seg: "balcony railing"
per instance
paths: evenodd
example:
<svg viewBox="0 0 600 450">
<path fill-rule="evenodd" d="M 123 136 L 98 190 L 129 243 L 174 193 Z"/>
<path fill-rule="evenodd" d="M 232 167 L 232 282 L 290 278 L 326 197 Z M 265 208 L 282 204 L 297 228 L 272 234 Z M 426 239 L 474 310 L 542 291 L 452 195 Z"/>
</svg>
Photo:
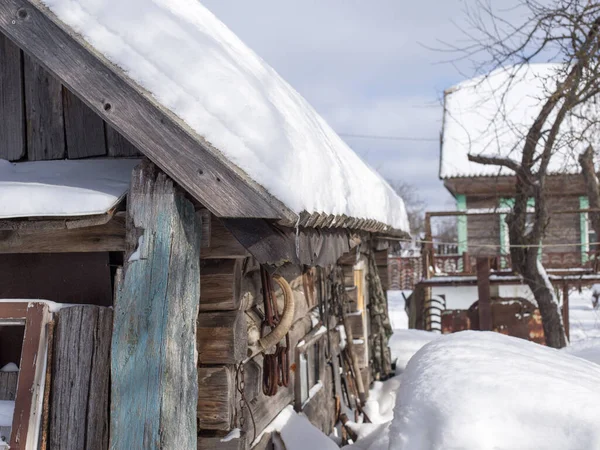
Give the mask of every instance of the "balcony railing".
<svg viewBox="0 0 600 450">
<path fill-rule="evenodd" d="M 591 269 L 594 267 L 595 251 L 589 251 L 584 253 L 584 258 L 580 252 L 544 252 L 542 255 L 542 264 L 546 269 L 557 270 L 564 270 Z M 467 252 L 461 255 L 457 254 L 433 254 L 433 260 L 431 265 L 435 274 L 456 275 L 472 275 L 476 273 L 476 255 L 472 255 Z M 511 271 L 512 264 L 510 255 L 496 255 L 490 257 L 492 270 L 501 271 Z"/>
</svg>

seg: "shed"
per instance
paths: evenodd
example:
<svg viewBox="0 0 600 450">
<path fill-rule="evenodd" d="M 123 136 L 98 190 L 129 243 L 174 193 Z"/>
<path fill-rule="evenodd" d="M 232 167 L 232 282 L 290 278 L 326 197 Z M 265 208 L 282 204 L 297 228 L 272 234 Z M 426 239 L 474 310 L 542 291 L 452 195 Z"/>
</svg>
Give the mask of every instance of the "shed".
<svg viewBox="0 0 600 450">
<path fill-rule="evenodd" d="M 371 379 L 386 377 L 391 372 L 387 342 L 390 331 L 385 292 L 376 267 L 384 267 L 389 244 L 409 236 L 404 204 L 386 182 L 360 160 L 303 98 L 198 2 L 179 0 L 120 2 L 113 0 L 10 0 L 0 3 L 0 300 L 0 366 L 15 362 L 19 372 L 0 372 L 0 401 L 14 407 L 11 424 L 0 424 L 11 449 L 56 448 L 90 449 L 159 448 L 263 448 L 271 438 L 260 433 L 290 402 L 326 432 L 338 419 L 338 404 L 361 408 Z M 241 429 L 240 436 L 225 443 L 220 440 L 234 429 Z M 341 324 L 349 337 L 347 347 L 340 345 Z"/>
</svg>

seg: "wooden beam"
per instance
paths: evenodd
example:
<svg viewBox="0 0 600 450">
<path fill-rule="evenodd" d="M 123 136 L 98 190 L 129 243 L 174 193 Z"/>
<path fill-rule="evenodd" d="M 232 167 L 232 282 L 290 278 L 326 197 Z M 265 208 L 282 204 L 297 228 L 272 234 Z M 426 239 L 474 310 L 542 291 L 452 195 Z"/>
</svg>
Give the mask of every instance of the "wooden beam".
<svg viewBox="0 0 600 450">
<path fill-rule="evenodd" d="M 233 423 L 236 409 L 236 402 L 235 367 L 231 365 L 227 366 L 209 367 L 198 367 L 198 381 L 199 385 L 198 400 L 198 415 L 199 425 L 201 430 L 219 430 L 228 431 L 235 427 Z"/>
<path fill-rule="evenodd" d="M 138 148 L 199 201 L 220 217 L 257 217 L 293 220 L 298 217 L 281 202 L 272 196 L 202 137 L 198 135 L 184 122 L 164 107 L 149 93 L 133 82 L 123 70 L 109 61 L 63 23 L 39 0 L 8 0 L 0 3 L 0 29 L 21 48 L 36 58 L 66 86 L 104 120 Z"/>
<path fill-rule="evenodd" d="M 201 432 L 198 437 L 197 450 L 246 450 L 250 444 L 246 438 L 246 434 L 242 431 L 239 438 L 235 438 L 228 440 L 224 440 L 228 434 L 227 432 L 214 433 L 210 432 Z"/>
<path fill-rule="evenodd" d="M 248 334 L 247 335 L 246 315 L 244 311 L 233 311 L 212 313 L 199 313 L 198 318 L 197 345 L 198 347 L 198 361 L 202 364 L 236 364 L 245 358 L 248 346 L 247 340 Z"/>
<path fill-rule="evenodd" d="M 25 135 L 24 105 L 23 88 L 22 57 L 21 50 L 2 34 L 0 34 L 0 118 L 0 159 L 5 159 L 11 161 L 16 161 L 24 157 L 26 148 Z"/>
<path fill-rule="evenodd" d="M 201 248 L 201 259 L 219 259 L 242 258 L 250 256 L 249 252 L 223 224 L 221 220 L 209 213 L 207 226 L 203 224 L 203 231 L 209 231 L 208 246 Z M 204 243 L 206 241 L 203 237 Z M 205 219 L 205 213 L 203 219 Z"/>
<path fill-rule="evenodd" d="M 243 260 L 239 259 L 230 259 L 228 260 L 204 260 L 201 264 L 201 276 L 200 311 L 226 311 L 239 309 L 241 301 L 242 268 Z"/>
<path fill-rule="evenodd" d="M 57 314 L 51 383 L 52 384 L 49 448 L 59 448 L 67 450 L 106 450 L 108 445 L 110 351 L 113 313 L 111 309 L 94 306 L 73 306 L 62 310 Z"/>
<path fill-rule="evenodd" d="M 0 254 L 5 253 L 64 253 L 125 251 L 125 216 L 116 215 L 112 220 L 102 225 L 70 229 L 63 227 L 55 229 L 36 229 L 0 230 Z"/>
<path fill-rule="evenodd" d="M 112 372 L 110 444 L 112 449 L 190 449 L 196 447 L 197 429 L 198 376 L 196 364 L 196 322 L 200 292 L 199 258 L 200 254 L 200 224 L 196 224 L 194 207 L 164 174 L 159 172 L 153 164 L 145 161 L 133 170 L 128 205 L 127 252 L 123 271 L 119 270 L 116 277 L 116 292 L 112 349 Z"/>
<path fill-rule="evenodd" d="M 492 331 L 492 317 L 490 291 L 490 262 L 488 257 L 479 257 L 477 260 L 477 284 L 478 292 L 479 329 L 483 331 Z"/>
</svg>

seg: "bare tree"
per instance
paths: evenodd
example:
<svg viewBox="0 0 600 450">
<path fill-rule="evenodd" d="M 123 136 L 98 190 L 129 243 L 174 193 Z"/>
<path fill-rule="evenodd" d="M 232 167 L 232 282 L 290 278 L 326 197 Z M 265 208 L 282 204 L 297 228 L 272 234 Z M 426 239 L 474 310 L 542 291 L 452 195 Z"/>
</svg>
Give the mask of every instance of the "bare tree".
<svg viewBox="0 0 600 450">
<path fill-rule="evenodd" d="M 509 155 L 487 154 L 469 155 L 470 161 L 486 165 L 492 165 L 508 169 L 516 175 L 514 205 L 507 217 L 513 269 L 521 275 L 534 294 L 540 310 L 547 345 L 557 348 L 567 345 L 556 296 L 538 256 L 538 250 L 544 239 L 549 219 L 547 203 L 547 183 L 549 164 L 558 151 L 567 147 L 574 149 L 589 137 L 596 121 L 582 122 L 592 117 L 586 108 L 597 99 L 600 92 L 599 51 L 600 2 L 592 0 L 518 0 L 518 6 L 525 14 L 526 19 L 520 24 L 511 23 L 493 8 L 490 2 L 479 1 L 476 8 L 467 11 L 473 31 L 468 31 L 473 44 L 463 50 L 470 56 L 485 54 L 487 59 L 481 66 L 490 70 L 509 65 L 516 71 L 541 58 L 561 64 L 562 70 L 557 71 L 545 97 L 541 99 L 539 111 L 521 140 L 519 151 Z M 535 201 L 532 226 L 528 226 L 528 201 L 532 197 Z M 510 76 L 503 89 L 510 90 L 515 76 Z M 579 124 L 566 133 L 567 126 L 575 122 Z M 502 102 L 503 96 L 497 95 Z"/>
<path fill-rule="evenodd" d="M 424 217 L 426 204 L 420 196 L 416 187 L 409 183 L 398 180 L 388 180 L 388 182 L 395 191 L 404 201 L 406 208 L 410 227 L 412 235 L 417 237 L 422 235 L 424 231 Z"/>
</svg>

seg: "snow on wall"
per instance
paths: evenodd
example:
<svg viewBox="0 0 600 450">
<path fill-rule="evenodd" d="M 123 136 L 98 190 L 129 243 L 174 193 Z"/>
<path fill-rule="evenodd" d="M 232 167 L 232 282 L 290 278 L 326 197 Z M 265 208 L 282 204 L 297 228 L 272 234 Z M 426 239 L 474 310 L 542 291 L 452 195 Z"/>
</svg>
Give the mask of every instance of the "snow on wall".
<svg viewBox="0 0 600 450">
<path fill-rule="evenodd" d="M 81 216 L 105 213 L 117 204 L 129 189 L 132 168 L 140 161 L 132 159 L 124 159 L 116 160 L 105 159 L 101 160 L 68 160 L 13 163 L 0 159 L 0 218 L 63 216 Z"/>
<path fill-rule="evenodd" d="M 555 89 L 560 70 L 564 66 L 556 64 L 533 64 L 528 67 L 508 67 L 491 72 L 488 76 L 480 77 L 465 81 L 447 90 L 445 94 L 444 120 L 440 170 L 440 178 L 509 175 L 514 174 L 509 169 L 488 166 L 468 161 L 468 154 L 478 155 L 509 156 L 519 161 L 526 133 L 541 109 L 543 100 Z M 575 152 L 565 141 L 566 132 L 574 123 L 568 119 L 561 129 L 557 145 L 558 149 L 549 166 L 549 173 L 565 172 L 574 174 L 579 171 L 577 156 L 588 145 L 581 142 Z"/>
<path fill-rule="evenodd" d="M 404 231 L 409 230 L 404 203 L 384 180 L 358 157 L 299 94 L 209 11 L 196 0 L 43 0 L 53 13 L 113 63 L 122 68 L 130 78 L 152 94 L 159 103 L 173 112 L 252 178 L 296 213 L 303 211 L 345 215 L 356 218 L 374 219 Z"/>
</svg>

